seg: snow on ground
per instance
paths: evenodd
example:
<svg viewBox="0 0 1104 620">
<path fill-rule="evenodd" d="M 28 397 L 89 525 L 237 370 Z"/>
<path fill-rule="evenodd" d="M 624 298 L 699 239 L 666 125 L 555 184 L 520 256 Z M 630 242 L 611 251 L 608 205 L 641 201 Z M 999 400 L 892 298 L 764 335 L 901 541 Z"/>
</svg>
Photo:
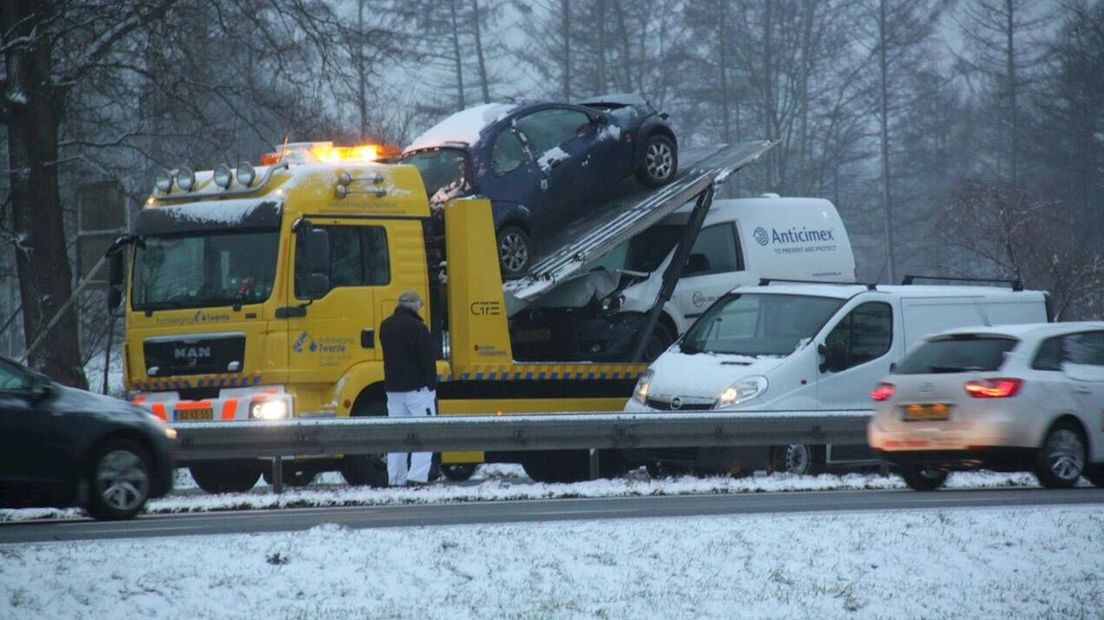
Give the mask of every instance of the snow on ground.
<svg viewBox="0 0 1104 620">
<path fill-rule="evenodd" d="M 351 530 L 330 524 L 306 532 L 154 539 L 0 545 L 0 617 L 11 619 L 133 617 L 170 618 L 564 618 L 1099 618 L 1104 606 L 1104 515 L 1099 508 L 1051 508 L 763 515 Z"/>
<path fill-rule="evenodd" d="M 491 464 L 481 466 L 469 483 L 436 483 L 420 489 L 381 489 L 345 486 L 339 473 L 326 473 L 312 486 L 300 488 L 285 487 L 284 493 L 276 494 L 271 487 L 262 482 L 249 493 L 208 495 L 199 491 L 186 470 L 178 470 L 174 494 L 149 502 L 145 510 L 150 513 L 176 513 L 314 506 L 358 506 L 587 497 L 585 498 L 732 493 L 882 489 L 905 489 L 905 485 L 899 477 L 861 474 L 807 476 L 775 475 L 743 478 L 686 476 L 674 478 L 651 479 L 641 470 L 619 479 L 562 484 L 543 484 L 531 482 L 518 465 Z M 983 488 L 1037 486 L 1035 477 L 1026 473 L 961 472 L 952 474 L 947 483 L 947 488 Z M 81 509 L 37 509 L 0 510 L 0 521 L 39 519 L 74 518 L 82 516 Z"/>
</svg>

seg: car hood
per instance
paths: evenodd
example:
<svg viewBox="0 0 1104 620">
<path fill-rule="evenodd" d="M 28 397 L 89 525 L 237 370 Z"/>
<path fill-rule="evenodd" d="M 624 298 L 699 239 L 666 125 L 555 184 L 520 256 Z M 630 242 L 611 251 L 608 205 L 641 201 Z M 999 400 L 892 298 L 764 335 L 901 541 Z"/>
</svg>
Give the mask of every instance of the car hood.
<svg viewBox="0 0 1104 620">
<path fill-rule="evenodd" d="M 674 396 L 712 402 L 732 383 L 742 378 L 766 374 L 784 362 L 784 357 L 752 357 L 737 355 L 700 353 L 691 355 L 682 352 L 676 347 L 661 355 L 650 367 L 653 372 L 648 394 L 650 398 L 668 401 Z"/>
</svg>

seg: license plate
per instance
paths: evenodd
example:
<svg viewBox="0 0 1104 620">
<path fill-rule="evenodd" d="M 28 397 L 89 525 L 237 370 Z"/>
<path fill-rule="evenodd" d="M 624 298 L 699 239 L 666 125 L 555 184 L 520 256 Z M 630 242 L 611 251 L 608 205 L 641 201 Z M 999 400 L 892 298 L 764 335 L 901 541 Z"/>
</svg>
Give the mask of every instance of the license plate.
<svg viewBox="0 0 1104 620">
<path fill-rule="evenodd" d="M 951 405 L 944 403 L 926 403 L 922 404 L 909 404 L 904 407 L 904 419 L 907 421 L 931 421 L 948 420 L 951 407 Z"/>
<path fill-rule="evenodd" d="M 192 421 L 213 420 L 213 408 L 197 408 L 195 409 L 190 409 L 178 410 L 176 413 L 176 419 L 179 421 Z"/>
</svg>

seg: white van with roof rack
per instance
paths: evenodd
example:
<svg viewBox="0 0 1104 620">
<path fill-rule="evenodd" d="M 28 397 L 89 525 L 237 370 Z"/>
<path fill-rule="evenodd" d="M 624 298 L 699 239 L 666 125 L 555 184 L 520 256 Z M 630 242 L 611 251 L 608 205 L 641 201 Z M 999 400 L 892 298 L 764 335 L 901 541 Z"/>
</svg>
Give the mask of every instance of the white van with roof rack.
<svg viewBox="0 0 1104 620">
<path fill-rule="evenodd" d="M 735 288 L 712 305 L 667 352 L 660 356 L 641 377 L 624 411 L 635 412 L 683 410 L 826 411 L 870 409 L 869 391 L 913 345 L 930 333 L 954 327 L 1047 321 L 1046 293 L 985 286 L 921 285 L 882 286 L 849 284 L 776 283 Z M 872 459 L 866 446 L 796 446 L 725 450 L 720 454 L 692 449 L 629 456 L 672 463 L 674 467 L 705 467 L 749 471 L 761 469 L 814 473 L 828 464 Z"/>
</svg>

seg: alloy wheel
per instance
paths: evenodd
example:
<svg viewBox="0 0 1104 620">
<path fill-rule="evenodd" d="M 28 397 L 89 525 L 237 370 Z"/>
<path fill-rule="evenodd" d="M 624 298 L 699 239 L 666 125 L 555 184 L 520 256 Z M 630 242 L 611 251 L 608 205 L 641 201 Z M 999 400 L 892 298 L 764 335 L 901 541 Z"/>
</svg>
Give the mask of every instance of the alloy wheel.
<svg viewBox="0 0 1104 620">
<path fill-rule="evenodd" d="M 648 174 L 657 181 L 665 180 L 672 173 L 674 157 L 671 147 L 666 141 L 660 140 L 654 140 L 648 147 L 645 157 L 645 164 Z"/>
<path fill-rule="evenodd" d="M 500 257 L 503 264 L 509 272 L 514 273 L 520 272 L 524 268 L 528 261 L 528 250 L 525 241 L 518 232 L 509 231 L 500 239 Z"/>
<path fill-rule="evenodd" d="M 1046 457 L 1050 470 L 1056 478 L 1066 481 L 1075 481 L 1080 477 L 1085 465 L 1085 447 L 1080 437 L 1076 431 L 1066 428 L 1061 428 L 1056 430 L 1048 437 L 1046 445 Z"/>
<path fill-rule="evenodd" d="M 123 449 L 109 451 L 99 462 L 96 473 L 96 491 L 108 507 L 121 512 L 133 510 L 144 503 L 149 493 L 150 479 L 140 455 Z"/>
</svg>

